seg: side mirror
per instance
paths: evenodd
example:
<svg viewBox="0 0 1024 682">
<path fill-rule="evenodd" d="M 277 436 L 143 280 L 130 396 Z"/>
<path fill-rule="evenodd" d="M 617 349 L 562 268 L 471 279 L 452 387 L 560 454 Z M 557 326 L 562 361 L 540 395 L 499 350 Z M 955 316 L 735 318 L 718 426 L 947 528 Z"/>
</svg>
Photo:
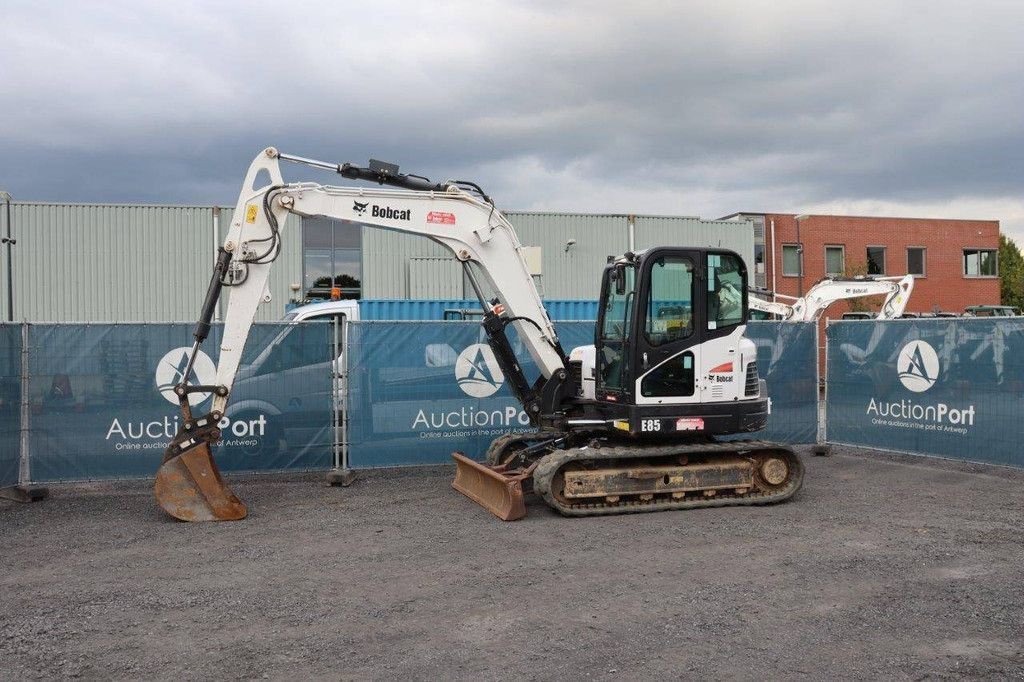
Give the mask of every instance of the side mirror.
<svg viewBox="0 0 1024 682">
<path fill-rule="evenodd" d="M 615 291 L 617 295 L 624 295 L 626 292 L 626 279 L 624 270 L 624 266 L 617 266 L 612 274 L 615 285 Z"/>
</svg>

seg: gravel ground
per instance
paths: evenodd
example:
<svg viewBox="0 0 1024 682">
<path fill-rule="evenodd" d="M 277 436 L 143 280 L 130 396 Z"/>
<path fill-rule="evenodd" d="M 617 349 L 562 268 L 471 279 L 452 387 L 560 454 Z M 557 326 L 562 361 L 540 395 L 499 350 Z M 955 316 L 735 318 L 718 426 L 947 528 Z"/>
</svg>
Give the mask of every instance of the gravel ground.
<svg viewBox="0 0 1024 682">
<path fill-rule="evenodd" d="M 352 488 L 329 488 L 315 475 L 235 479 L 234 489 L 250 504 L 250 519 L 232 524 L 181 524 L 163 518 L 146 483 L 58 486 L 48 501 L 28 506 L 0 501 L 0 536 L 4 553 L 0 574 L 0 678 L 285 678 L 540 679 L 661 678 L 774 679 L 1024 677 L 1024 472 L 844 449 L 827 459 L 803 455 L 808 469 L 804 487 L 793 501 L 772 507 L 717 509 L 586 519 L 562 519 L 534 499 L 524 521 L 501 523 L 449 488 L 449 467 L 365 474 Z"/>
</svg>

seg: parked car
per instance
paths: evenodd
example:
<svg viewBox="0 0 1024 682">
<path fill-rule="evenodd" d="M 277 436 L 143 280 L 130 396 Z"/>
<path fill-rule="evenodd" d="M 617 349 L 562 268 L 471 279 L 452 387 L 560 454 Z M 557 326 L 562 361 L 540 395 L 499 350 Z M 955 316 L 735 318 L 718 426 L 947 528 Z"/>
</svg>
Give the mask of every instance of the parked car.
<svg viewBox="0 0 1024 682">
<path fill-rule="evenodd" d="M 977 317 L 1009 317 L 1020 316 L 1022 312 L 1017 308 L 1012 306 L 996 305 L 976 305 L 974 306 L 969 306 L 965 308 L 965 315 Z"/>
</svg>

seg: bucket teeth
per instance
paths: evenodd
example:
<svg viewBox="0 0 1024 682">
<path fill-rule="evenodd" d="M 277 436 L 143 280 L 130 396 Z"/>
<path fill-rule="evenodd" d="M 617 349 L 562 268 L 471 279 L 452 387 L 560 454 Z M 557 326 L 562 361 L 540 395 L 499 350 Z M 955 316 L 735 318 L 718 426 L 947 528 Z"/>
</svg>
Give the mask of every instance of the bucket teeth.
<svg viewBox="0 0 1024 682">
<path fill-rule="evenodd" d="M 213 460 L 209 444 L 201 441 L 194 446 L 166 460 L 159 469 L 156 476 L 154 491 L 158 503 L 171 516 L 184 521 L 215 521 L 240 520 L 247 516 L 247 507 L 228 488 Z"/>
<path fill-rule="evenodd" d="M 460 492 L 501 519 L 507 521 L 516 520 L 526 515 L 522 482 L 527 475 L 521 472 L 506 472 L 500 467 L 493 468 L 479 463 L 469 458 L 459 451 L 452 454 L 456 464 L 456 473 L 453 488 Z"/>
</svg>

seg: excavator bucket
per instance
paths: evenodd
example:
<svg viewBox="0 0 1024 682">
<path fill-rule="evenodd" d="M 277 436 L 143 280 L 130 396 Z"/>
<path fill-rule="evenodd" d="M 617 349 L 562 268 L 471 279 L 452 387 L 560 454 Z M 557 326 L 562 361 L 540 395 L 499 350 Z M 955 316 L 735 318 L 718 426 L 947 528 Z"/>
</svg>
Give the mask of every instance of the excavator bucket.
<svg viewBox="0 0 1024 682">
<path fill-rule="evenodd" d="M 460 492 L 504 521 L 511 521 L 519 519 L 526 515 L 522 483 L 532 473 L 516 469 L 508 472 L 503 466 L 491 467 L 478 463 L 460 452 L 454 452 L 452 456 L 456 463 L 456 473 L 453 488 Z"/>
<path fill-rule="evenodd" d="M 209 444 L 201 442 L 177 455 L 167 457 L 157 472 L 154 489 L 157 501 L 168 514 L 182 521 L 219 521 L 240 520 L 247 516 L 247 507 L 228 488 L 213 460 Z"/>
</svg>

